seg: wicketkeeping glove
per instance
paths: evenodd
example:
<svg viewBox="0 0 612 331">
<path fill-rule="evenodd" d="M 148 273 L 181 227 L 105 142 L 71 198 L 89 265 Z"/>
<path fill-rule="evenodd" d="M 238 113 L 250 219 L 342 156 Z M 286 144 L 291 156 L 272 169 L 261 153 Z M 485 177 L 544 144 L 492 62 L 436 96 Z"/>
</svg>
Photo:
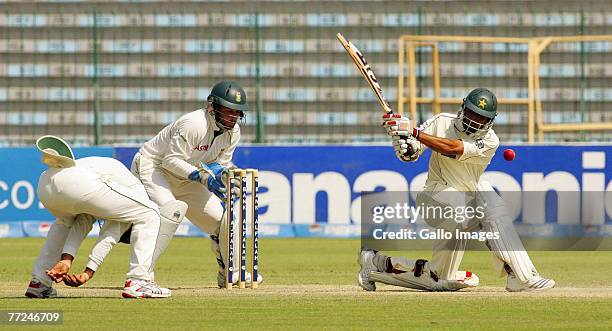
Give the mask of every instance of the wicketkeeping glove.
<svg viewBox="0 0 612 331">
<path fill-rule="evenodd" d="M 222 200 L 225 200 L 226 196 L 226 190 L 224 182 L 225 172 L 226 174 L 227 169 L 219 164 L 215 162 L 216 163 L 205 164 L 201 164 L 201 167 L 208 170 L 209 175 L 206 181 L 206 185 L 209 191 L 214 194 Z"/>
<path fill-rule="evenodd" d="M 223 201 L 225 201 L 226 197 L 226 173 L 229 170 L 218 163 L 214 162 L 215 163 L 205 164 L 201 163 L 201 169 L 208 173 L 208 176 L 206 180 L 206 185 L 209 190 Z M 238 194 L 240 189 L 239 186 L 239 179 L 233 177 L 231 180 L 233 184 L 233 193 Z"/>
</svg>

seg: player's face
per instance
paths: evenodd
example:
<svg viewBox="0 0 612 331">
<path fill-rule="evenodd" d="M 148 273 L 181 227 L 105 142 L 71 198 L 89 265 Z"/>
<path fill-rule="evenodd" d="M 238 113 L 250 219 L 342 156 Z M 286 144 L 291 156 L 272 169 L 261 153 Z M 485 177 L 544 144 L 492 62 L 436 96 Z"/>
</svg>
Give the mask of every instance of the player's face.
<svg viewBox="0 0 612 331">
<path fill-rule="evenodd" d="M 466 134 L 471 134 L 483 128 L 492 120 L 488 118 L 472 111 L 464 107 L 464 121 L 463 119 Z"/>
<path fill-rule="evenodd" d="M 484 125 L 488 123 L 489 119 L 486 117 L 474 112 L 468 109 L 465 115 L 466 116 L 471 120 L 478 123 L 480 126 L 477 128 L 482 128 Z"/>
<path fill-rule="evenodd" d="M 238 120 L 241 116 L 242 112 L 237 110 L 232 109 L 224 106 L 218 106 L 218 111 L 216 111 L 216 116 L 217 120 L 222 127 L 226 129 L 233 128 Z"/>
</svg>

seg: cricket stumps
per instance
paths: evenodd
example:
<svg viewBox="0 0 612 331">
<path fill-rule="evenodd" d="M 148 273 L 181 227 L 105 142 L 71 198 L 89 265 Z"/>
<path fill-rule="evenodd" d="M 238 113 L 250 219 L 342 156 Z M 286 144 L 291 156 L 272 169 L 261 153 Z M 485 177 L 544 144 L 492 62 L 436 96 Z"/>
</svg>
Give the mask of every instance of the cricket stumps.
<svg viewBox="0 0 612 331">
<path fill-rule="evenodd" d="M 246 288 L 247 255 L 247 181 L 250 176 L 251 182 L 251 201 L 250 205 L 251 209 L 251 236 L 252 240 L 251 261 L 251 288 L 257 288 L 258 270 L 259 259 L 258 254 L 259 219 L 258 218 L 258 187 L 259 175 L 257 169 L 241 169 L 235 168 L 227 171 L 225 175 L 226 190 L 227 194 L 226 202 L 226 206 L 227 244 L 226 250 L 228 263 L 225 272 L 225 284 L 227 289 L 231 289 L 234 281 L 233 277 L 234 269 L 234 231 L 236 219 L 234 213 L 234 201 L 236 197 L 234 193 L 234 181 L 238 179 L 239 191 L 237 195 L 239 206 L 238 216 L 239 224 L 238 230 L 239 234 L 240 256 L 238 260 L 238 288 Z"/>
</svg>

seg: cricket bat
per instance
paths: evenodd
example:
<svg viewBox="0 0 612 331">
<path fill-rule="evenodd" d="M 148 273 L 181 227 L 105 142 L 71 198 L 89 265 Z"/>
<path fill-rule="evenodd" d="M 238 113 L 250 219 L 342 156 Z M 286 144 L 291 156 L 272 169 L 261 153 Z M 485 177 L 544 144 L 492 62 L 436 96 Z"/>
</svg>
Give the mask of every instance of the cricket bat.
<svg viewBox="0 0 612 331">
<path fill-rule="evenodd" d="M 384 96 L 383 91 L 370 65 L 356 46 L 344 37 L 341 33 L 337 33 L 337 38 L 350 56 L 357 67 L 367 81 L 378 100 L 384 112 L 388 114 L 393 113 L 393 111 L 390 105 Z"/>
</svg>

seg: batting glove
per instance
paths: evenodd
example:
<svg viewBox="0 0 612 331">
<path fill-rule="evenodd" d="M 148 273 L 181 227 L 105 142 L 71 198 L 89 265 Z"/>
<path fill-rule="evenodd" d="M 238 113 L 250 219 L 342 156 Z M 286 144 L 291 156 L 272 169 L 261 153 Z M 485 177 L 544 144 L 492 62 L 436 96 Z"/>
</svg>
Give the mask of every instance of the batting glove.
<svg viewBox="0 0 612 331">
<path fill-rule="evenodd" d="M 405 137 L 397 135 L 392 136 L 394 150 L 396 155 L 401 161 L 406 162 L 411 162 L 417 160 L 419 156 L 420 151 L 420 147 L 418 142 L 415 138 L 411 136 Z"/>
<path fill-rule="evenodd" d="M 409 119 L 399 114 L 386 114 L 382 116 L 383 120 L 382 125 L 386 129 L 388 136 L 394 136 L 394 135 L 406 137 L 410 136 L 413 132 L 413 128 L 412 123 Z"/>
</svg>

